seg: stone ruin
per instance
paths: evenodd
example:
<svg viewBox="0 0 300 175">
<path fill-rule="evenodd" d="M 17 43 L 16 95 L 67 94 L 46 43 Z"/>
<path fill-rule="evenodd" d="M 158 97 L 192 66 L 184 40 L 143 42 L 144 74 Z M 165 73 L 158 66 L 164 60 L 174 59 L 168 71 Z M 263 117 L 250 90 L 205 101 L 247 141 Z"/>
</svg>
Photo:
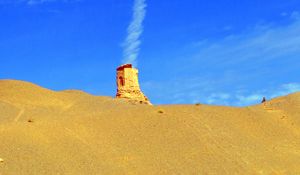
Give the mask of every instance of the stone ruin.
<svg viewBox="0 0 300 175">
<path fill-rule="evenodd" d="M 128 99 L 132 102 L 135 103 L 146 104 L 151 105 L 151 103 L 148 99 L 143 93 L 140 89 L 138 78 L 138 70 L 135 68 L 133 68 L 132 64 L 126 64 L 119 66 L 117 69 L 117 75 L 116 79 L 117 83 L 117 91 L 116 98 L 123 98 Z"/>
</svg>

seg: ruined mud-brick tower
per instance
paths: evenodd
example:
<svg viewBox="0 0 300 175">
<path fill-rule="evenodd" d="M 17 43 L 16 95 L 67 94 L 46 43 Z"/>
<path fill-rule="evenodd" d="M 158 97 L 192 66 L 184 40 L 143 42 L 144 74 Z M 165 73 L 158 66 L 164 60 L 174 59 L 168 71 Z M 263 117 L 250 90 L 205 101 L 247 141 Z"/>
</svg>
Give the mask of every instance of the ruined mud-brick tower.
<svg viewBox="0 0 300 175">
<path fill-rule="evenodd" d="M 125 98 L 130 100 L 131 101 L 136 103 L 147 104 L 151 105 L 150 101 L 148 99 L 143 93 L 140 89 L 139 83 L 138 80 L 138 70 L 135 68 L 130 64 L 124 64 L 117 68 L 117 91 L 116 98 Z"/>
</svg>

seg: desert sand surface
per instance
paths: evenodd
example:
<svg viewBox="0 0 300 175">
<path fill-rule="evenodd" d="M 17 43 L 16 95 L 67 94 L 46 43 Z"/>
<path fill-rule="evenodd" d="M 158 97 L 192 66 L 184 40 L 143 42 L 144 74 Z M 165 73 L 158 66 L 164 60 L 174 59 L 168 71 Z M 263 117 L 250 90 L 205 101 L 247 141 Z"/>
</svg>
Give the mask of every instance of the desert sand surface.
<svg viewBox="0 0 300 175">
<path fill-rule="evenodd" d="M 125 100 L 109 97 L 93 96 L 80 91 L 70 90 L 57 92 L 49 90 L 27 82 L 11 80 L 0 80 L 0 175 L 75 175 L 146 174 L 217 175 L 300 175 L 300 92 L 268 101 L 265 105 L 260 104 L 244 108 L 204 105 L 171 105 L 155 106 L 132 104 Z"/>
</svg>

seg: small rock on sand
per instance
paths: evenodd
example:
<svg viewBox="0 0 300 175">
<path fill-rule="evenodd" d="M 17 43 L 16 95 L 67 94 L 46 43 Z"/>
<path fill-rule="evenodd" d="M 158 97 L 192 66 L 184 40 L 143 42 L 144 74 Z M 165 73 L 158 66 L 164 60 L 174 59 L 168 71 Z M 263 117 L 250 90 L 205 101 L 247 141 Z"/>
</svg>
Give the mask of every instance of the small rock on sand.
<svg viewBox="0 0 300 175">
<path fill-rule="evenodd" d="M 4 162 L 4 161 L 1 157 L 0 159 L 0 163 Z"/>
</svg>

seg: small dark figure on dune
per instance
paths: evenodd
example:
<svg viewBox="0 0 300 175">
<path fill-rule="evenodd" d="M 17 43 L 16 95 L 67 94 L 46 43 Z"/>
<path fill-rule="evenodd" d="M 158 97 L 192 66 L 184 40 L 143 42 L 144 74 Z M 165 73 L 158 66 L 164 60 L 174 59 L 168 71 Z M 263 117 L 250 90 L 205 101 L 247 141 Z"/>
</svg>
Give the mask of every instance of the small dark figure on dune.
<svg viewBox="0 0 300 175">
<path fill-rule="evenodd" d="M 263 96 L 262 102 L 260 103 L 265 103 L 267 101 L 265 96 L 264 98 Z"/>
</svg>

